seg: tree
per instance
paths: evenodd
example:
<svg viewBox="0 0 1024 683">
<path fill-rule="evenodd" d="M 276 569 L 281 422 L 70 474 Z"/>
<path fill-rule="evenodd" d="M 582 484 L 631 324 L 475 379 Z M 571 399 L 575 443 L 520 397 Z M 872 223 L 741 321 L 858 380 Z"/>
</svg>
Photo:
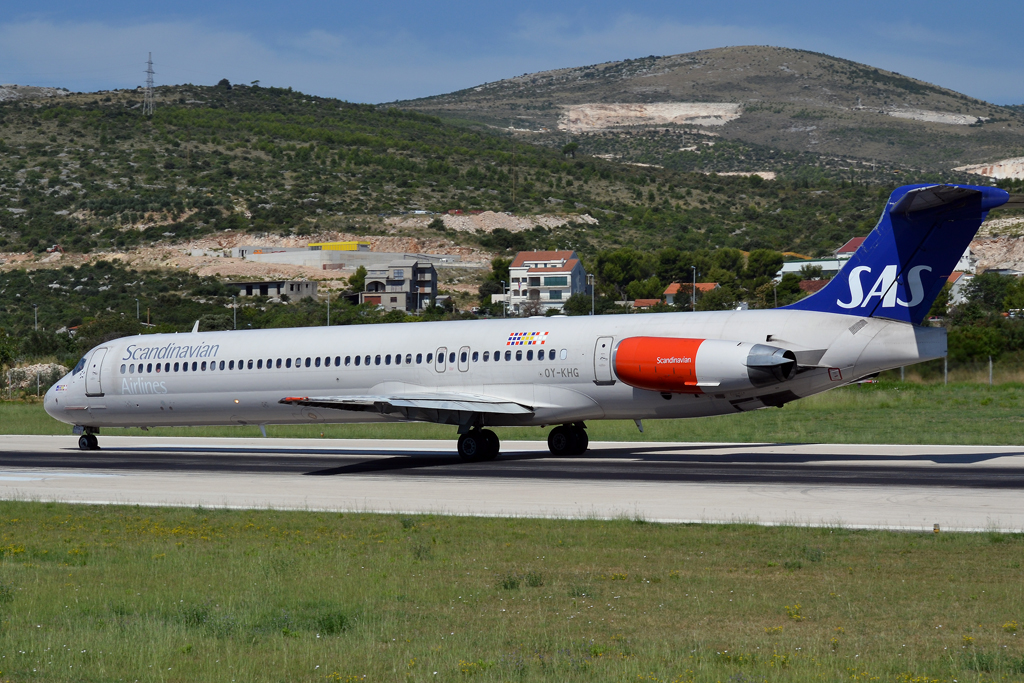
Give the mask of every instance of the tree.
<svg viewBox="0 0 1024 683">
<path fill-rule="evenodd" d="M 571 156 L 571 158 L 575 159 L 575 154 L 579 147 L 579 144 L 575 142 L 569 142 L 561 148 L 561 153 L 565 156 Z"/>
<path fill-rule="evenodd" d="M 232 87 L 228 79 L 224 78 L 217 83 L 217 87 L 223 88 L 231 91 Z"/>
<path fill-rule="evenodd" d="M 352 276 L 349 277 L 348 282 L 353 292 L 362 292 L 365 288 L 365 282 L 367 274 L 367 270 L 364 266 L 360 265 Z"/>
<path fill-rule="evenodd" d="M 441 217 L 436 217 L 432 220 L 431 220 L 427 227 L 430 229 L 436 230 L 442 232 L 446 232 L 447 228 L 443 221 Z"/>
<path fill-rule="evenodd" d="M 520 316 L 525 317 L 537 316 L 543 314 L 543 307 L 540 301 L 535 299 L 531 299 L 522 304 L 520 308 Z"/>
<path fill-rule="evenodd" d="M 7 334 L 4 330 L 0 330 L 0 368 L 6 365 L 12 364 L 15 358 L 17 351 L 17 345 L 15 339 Z"/>
<path fill-rule="evenodd" d="M 701 294 L 696 303 L 696 310 L 701 311 L 706 311 L 729 310 L 735 306 L 736 302 L 735 298 L 729 289 L 719 287 L 715 289 Z"/>
<path fill-rule="evenodd" d="M 747 261 L 747 266 L 743 276 L 750 280 L 756 280 L 763 277 L 774 278 L 782 266 L 784 259 L 781 253 L 768 249 L 755 249 L 750 252 Z"/>
<path fill-rule="evenodd" d="M 965 288 L 965 294 L 968 301 L 972 304 L 979 306 L 982 311 L 991 313 L 1004 311 L 1004 305 L 1009 295 L 1013 293 L 1016 288 L 1017 280 L 1011 276 L 1002 275 L 995 273 L 986 272 L 976 276 L 972 280 Z"/>
<path fill-rule="evenodd" d="M 564 313 L 571 316 L 588 315 L 591 313 L 591 297 L 582 293 L 575 293 L 565 300 L 562 309 Z"/>
<path fill-rule="evenodd" d="M 626 293 L 630 299 L 660 299 L 664 289 L 656 276 L 652 276 L 644 280 L 635 280 L 626 286 Z"/>
</svg>

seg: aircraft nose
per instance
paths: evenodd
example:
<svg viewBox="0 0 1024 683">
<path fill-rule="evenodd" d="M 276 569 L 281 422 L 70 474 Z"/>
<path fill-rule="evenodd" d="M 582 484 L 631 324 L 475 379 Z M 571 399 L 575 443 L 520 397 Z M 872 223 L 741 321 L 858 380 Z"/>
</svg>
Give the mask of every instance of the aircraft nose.
<svg viewBox="0 0 1024 683">
<path fill-rule="evenodd" d="M 56 394 L 56 384 L 48 389 L 44 397 L 44 408 L 48 415 L 57 419 L 57 412 L 59 404 Z"/>
</svg>

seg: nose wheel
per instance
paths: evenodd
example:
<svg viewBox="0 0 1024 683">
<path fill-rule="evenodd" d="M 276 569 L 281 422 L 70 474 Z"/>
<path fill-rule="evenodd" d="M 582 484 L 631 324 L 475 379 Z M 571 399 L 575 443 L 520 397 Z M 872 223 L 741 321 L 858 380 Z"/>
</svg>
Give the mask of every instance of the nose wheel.
<svg viewBox="0 0 1024 683">
<path fill-rule="evenodd" d="M 473 429 L 465 434 L 461 435 L 458 442 L 458 452 L 461 459 L 467 462 L 475 462 L 491 460 L 496 458 L 500 450 L 500 440 L 492 430 L 484 429 Z"/>
<path fill-rule="evenodd" d="M 580 425 L 563 425 L 555 428 L 548 434 L 548 446 L 551 453 L 556 456 L 575 456 L 585 454 L 589 444 L 589 438 L 584 428 Z"/>
<path fill-rule="evenodd" d="M 98 440 L 95 434 L 86 434 L 79 437 L 79 448 L 82 450 L 99 450 Z"/>
</svg>

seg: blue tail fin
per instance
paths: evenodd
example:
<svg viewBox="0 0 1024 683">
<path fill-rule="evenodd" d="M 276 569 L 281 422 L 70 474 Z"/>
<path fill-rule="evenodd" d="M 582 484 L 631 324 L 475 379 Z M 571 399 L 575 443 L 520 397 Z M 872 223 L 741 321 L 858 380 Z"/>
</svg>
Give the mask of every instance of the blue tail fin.
<svg viewBox="0 0 1024 683">
<path fill-rule="evenodd" d="M 1008 193 L 998 188 L 966 185 L 907 185 L 893 192 L 878 224 L 836 276 L 820 291 L 785 308 L 871 317 L 881 317 L 918 324 L 924 319 L 958 261 L 965 251 L 990 210 L 1003 204 L 1009 199 Z"/>
</svg>

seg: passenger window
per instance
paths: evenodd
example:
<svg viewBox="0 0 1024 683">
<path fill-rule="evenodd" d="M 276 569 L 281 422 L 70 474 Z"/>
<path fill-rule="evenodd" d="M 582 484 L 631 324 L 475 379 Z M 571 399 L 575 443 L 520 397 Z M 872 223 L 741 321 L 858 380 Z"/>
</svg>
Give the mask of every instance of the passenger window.
<svg viewBox="0 0 1024 683">
<path fill-rule="evenodd" d="M 182 364 L 182 370 L 183 372 L 187 372 L 188 370 L 188 364 L 187 362 Z"/>
<path fill-rule="evenodd" d="M 387 354 L 385 357 L 385 365 L 390 365 L 391 363 L 391 354 Z"/>
<path fill-rule="evenodd" d="M 351 363 L 351 356 L 346 356 L 345 359 L 345 366 L 349 366 Z M 358 358 L 357 356 L 357 360 L 358 362 Z"/>
<path fill-rule="evenodd" d="M 292 360 L 291 358 L 287 358 L 286 360 L 285 358 L 285 367 L 287 368 L 291 368 L 292 366 Z"/>
<path fill-rule="evenodd" d="M 468 359 L 468 354 L 465 350 L 460 353 L 460 362 L 462 363 L 466 363 Z"/>
<path fill-rule="evenodd" d="M 375 356 L 375 365 L 378 365 L 378 367 L 381 363 L 381 354 L 380 356 L 379 354 Z"/>
<path fill-rule="evenodd" d="M 311 368 L 311 359 L 310 357 L 306 357 L 305 360 L 305 367 L 309 368 L 310 366 Z"/>
<path fill-rule="evenodd" d="M 474 351 L 472 355 L 472 361 L 476 363 L 479 359 L 479 353 L 475 351 Z"/>
<path fill-rule="evenodd" d="M 129 367 L 129 374 L 134 374 L 135 372 L 135 364 L 131 364 Z"/>
<path fill-rule="evenodd" d="M 565 349 L 561 349 L 560 354 L 560 359 L 564 361 L 567 357 L 567 350 Z"/>
<path fill-rule="evenodd" d="M 419 353 L 416 356 L 416 363 L 421 365 L 422 361 L 422 355 L 423 354 Z M 430 361 L 428 357 L 428 359 L 428 364 Z"/>
<path fill-rule="evenodd" d="M 396 354 L 395 357 L 395 364 L 397 365 L 401 365 L 402 361 L 402 355 L 400 354 Z"/>
<path fill-rule="evenodd" d="M 523 356 L 522 350 L 517 350 L 516 353 L 516 359 L 517 361 L 521 361 Z"/>
<path fill-rule="evenodd" d="M 170 372 L 170 363 L 165 363 L 164 368 L 165 372 Z"/>
<path fill-rule="evenodd" d="M 295 361 L 295 367 L 299 369 L 302 365 L 302 359 L 300 358 L 296 358 Z"/>
<path fill-rule="evenodd" d="M 528 350 L 527 353 L 526 357 L 528 361 L 533 360 L 533 356 L 534 354 L 533 350 Z"/>
<path fill-rule="evenodd" d="M 511 355 L 511 350 L 506 350 L 505 353 L 504 357 L 505 361 L 510 361 L 511 359 L 512 353 Z"/>
<path fill-rule="evenodd" d="M 361 362 L 361 358 L 360 356 L 356 356 L 355 359 L 355 365 L 358 366 L 359 366 Z"/>
<path fill-rule="evenodd" d="M 485 351 L 483 354 L 483 361 L 486 362 L 489 360 L 490 355 L 489 351 Z"/>
<path fill-rule="evenodd" d="M 231 360 L 228 364 L 228 369 L 230 370 L 234 370 L 235 365 L 235 361 Z M 178 371 L 178 365 L 179 364 L 175 363 L 175 371 Z"/>
<path fill-rule="evenodd" d="M 455 352 L 451 352 L 449 355 L 449 364 L 454 364 L 456 356 Z"/>
<path fill-rule="evenodd" d="M 405 358 L 405 362 L 407 365 L 412 363 L 412 355 L 410 354 L 406 354 Z"/>
<path fill-rule="evenodd" d="M 321 359 L 320 357 L 316 357 L 314 363 L 315 367 L 320 367 L 321 365 Z"/>
<path fill-rule="evenodd" d="M 223 371 L 225 368 L 225 360 L 224 362 L 223 360 L 219 362 L 219 369 Z"/>
<path fill-rule="evenodd" d="M 161 371 L 161 364 L 157 362 L 155 372 L 158 373 L 162 372 Z"/>
<path fill-rule="evenodd" d="M 126 366 L 125 364 L 121 364 L 120 368 L 120 372 L 121 374 L 125 374 L 126 370 Z"/>
<path fill-rule="evenodd" d="M 432 363 L 433 359 L 433 353 L 428 353 L 426 357 L 426 363 L 428 364 Z"/>
<path fill-rule="evenodd" d="M 204 371 L 205 371 L 207 367 L 207 364 L 204 360 L 201 365 L 201 370 Z"/>
<path fill-rule="evenodd" d="M 177 362 L 175 362 L 173 368 L 174 373 L 179 371 L 179 363 Z"/>
<path fill-rule="evenodd" d="M 336 356 L 334 360 L 334 365 L 336 366 L 340 366 L 341 364 L 341 358 L 340 356 Z"/>
<path fill-rule="evenodd" d="M 256 365 L 257 369 L 262 369 L 263 367 L 263 361 L 262 359 L 258 359 Z"/>
<path fill-rule="evenodd" d="M 370 355 L 366 355 L 364 358 L 364 365 L 370 365 Z"/>
<path fill-rule="evenodd" d="M 328 357 L 324 357 L 324 363 L 325 367 L 330 367 L 331 363 L 331 359 L 328 355 Z"/>
<path fill-rule="evenodd" d="M 550 349 L 548 353 L 548 359 L 553 361 L 555 358 L 556 354 L 556 350 L 554 349 Z"/>
<path fill-rule="evenodd" d="M 249 359 L 247 362 L 247 369 L 250 369 L 250 371 L 253 367 L 253 360 Z"/>
<path fill-rule="evenodd" d="M 494 361 L 498 362 L 501 358 L 501 351 L 499 350 L 495 352 L 494 357 Z"/>
<path fill-rule="evenodd" d="M 282 366 L 282 359 L 278 358 L 277 360 L 276 358 L 276 368 L 280 369 Z"/>
</svg>

